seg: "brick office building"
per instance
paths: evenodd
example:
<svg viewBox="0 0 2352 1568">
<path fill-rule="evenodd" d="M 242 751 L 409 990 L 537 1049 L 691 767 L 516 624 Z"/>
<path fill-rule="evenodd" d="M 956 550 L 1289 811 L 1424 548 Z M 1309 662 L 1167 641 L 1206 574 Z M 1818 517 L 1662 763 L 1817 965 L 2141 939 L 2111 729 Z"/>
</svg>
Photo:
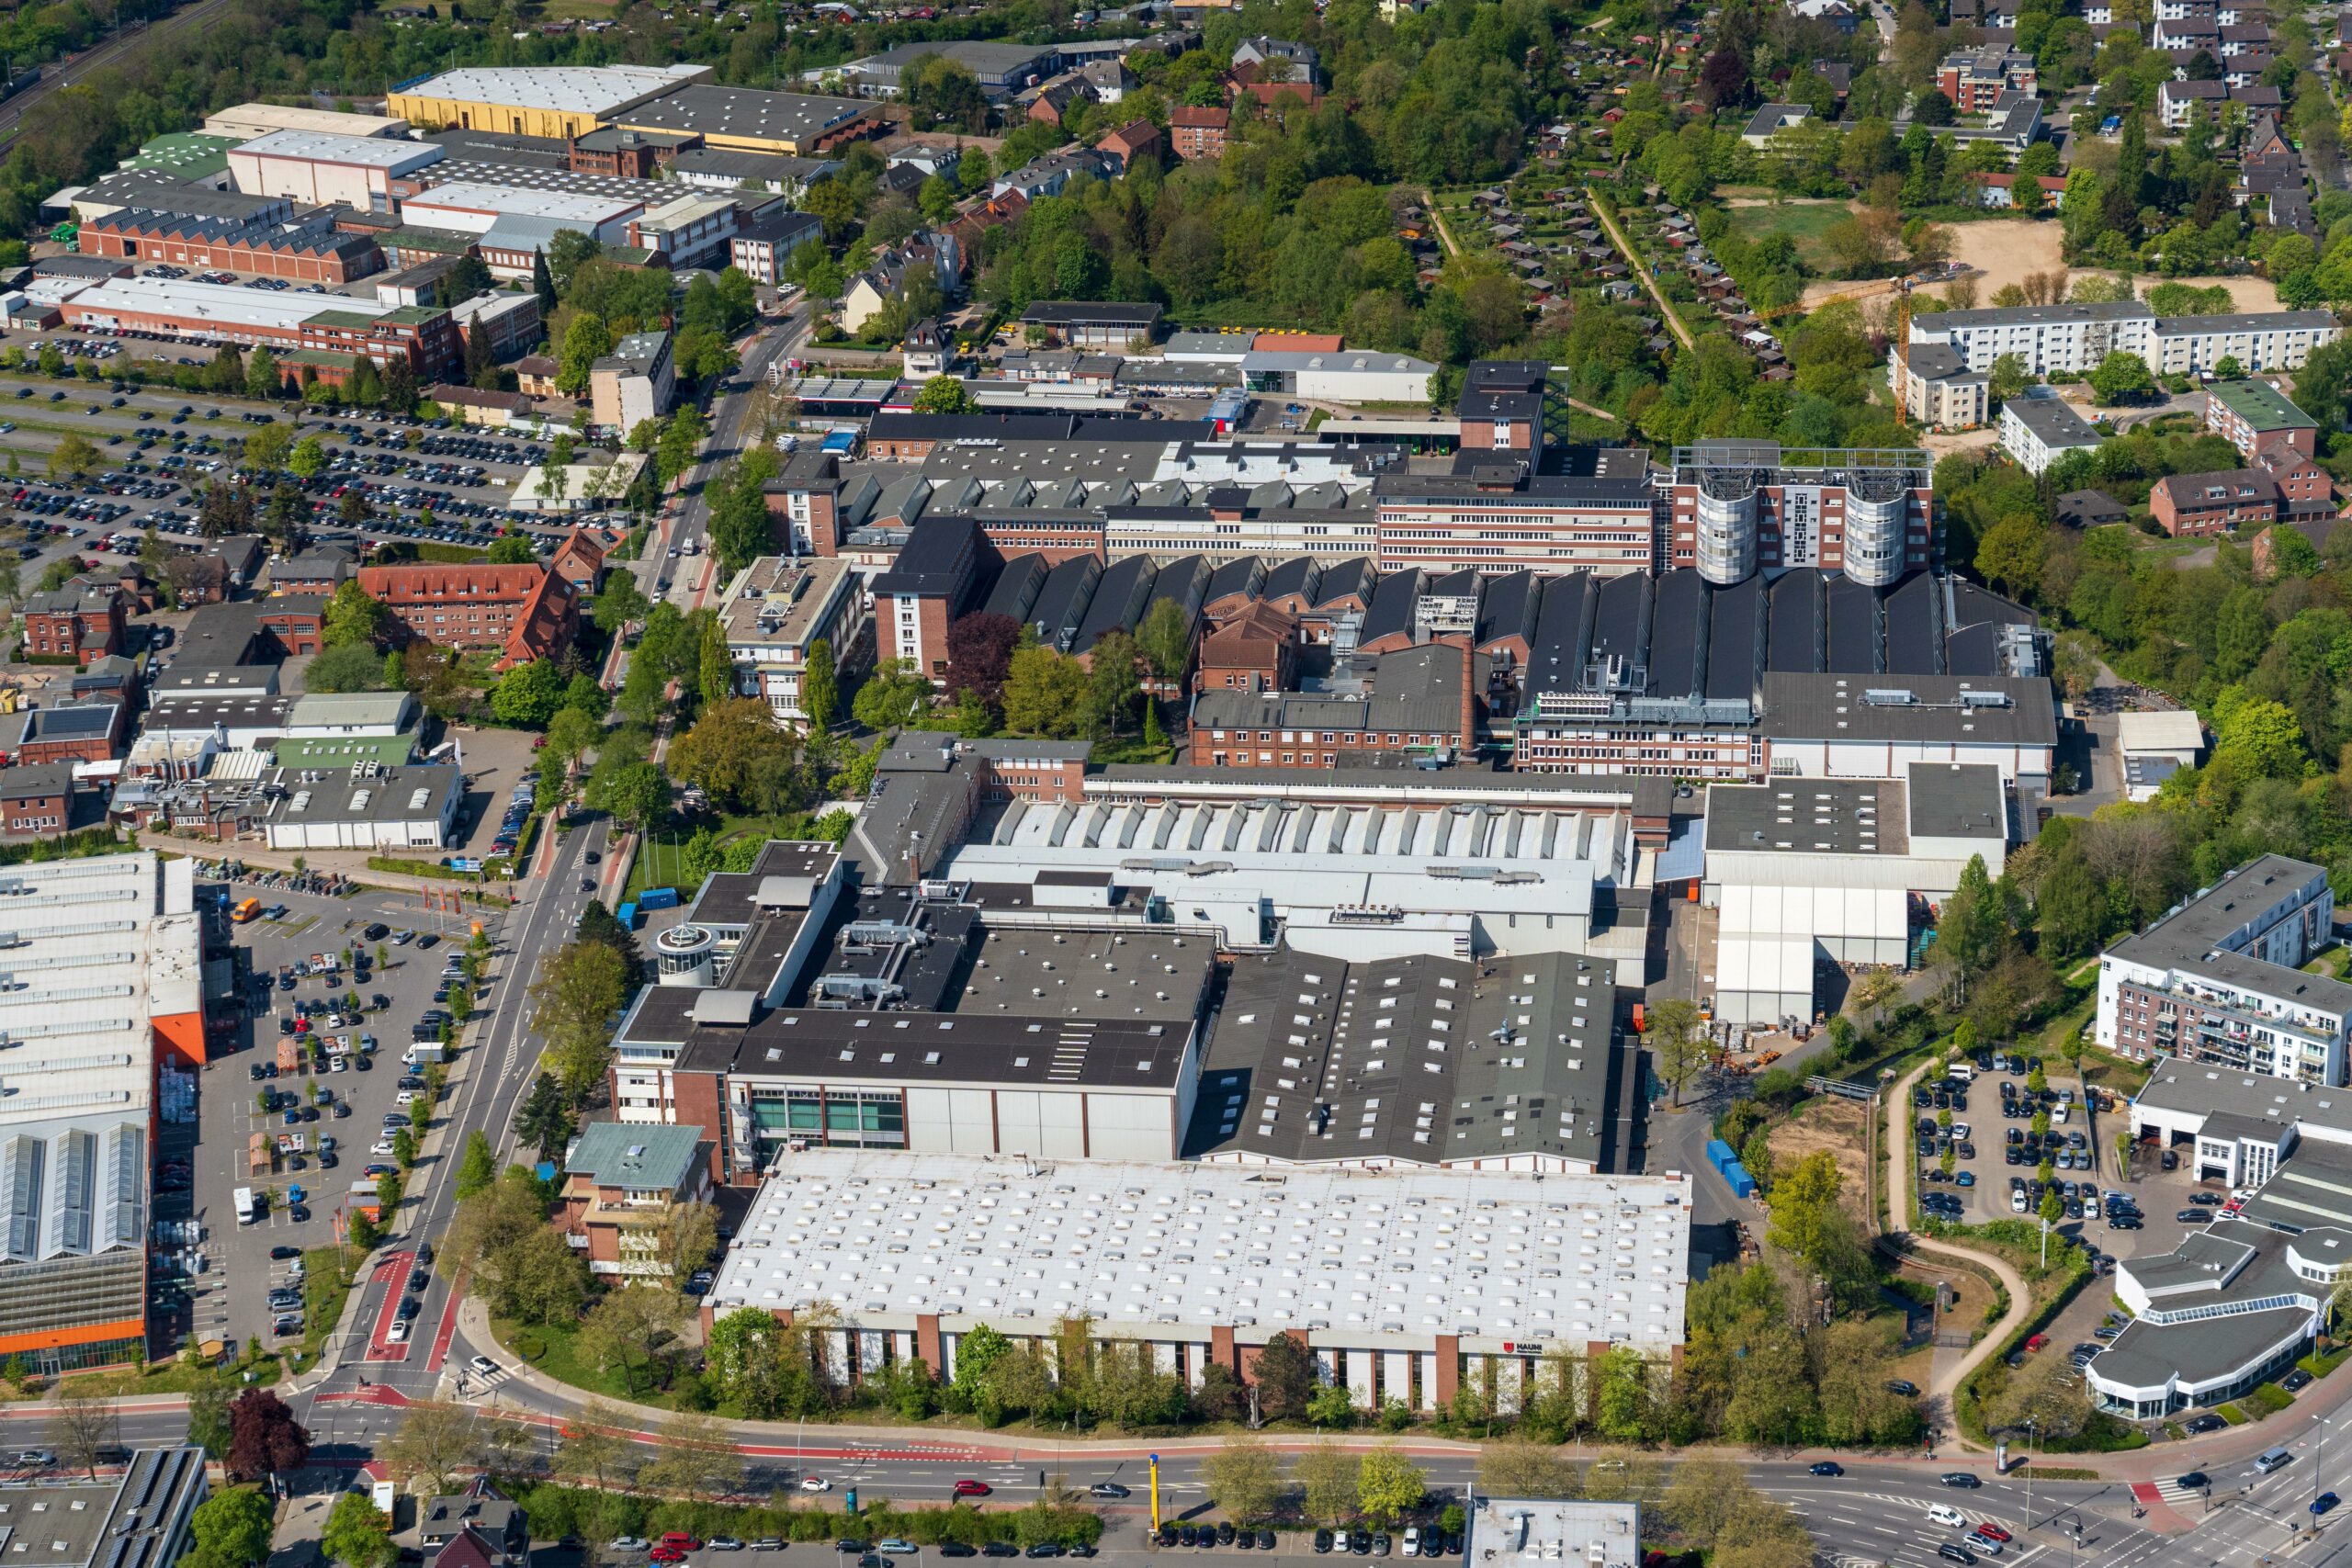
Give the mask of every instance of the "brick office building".
<svg viewBox="0 0 2352 1568">
<path fill-rule="evenodd" d="M 425 564 L 362 568 L 356 575 L 361 587 L 393 613 L 411 637 L 444 648 L 501 649 L 500 671 L 557 654 L 569 646 L 576 627 L 578 595 L 571 582 L 540 564 L 474 564 L 458 566 Z"/>
<path fill-rule="evenodd" d="M 70 761 L 0 768 L 0 830 L 11 836 L 46 836 L 65 832 L 72 824 L 73 769 Z"/>
<path fill-rule="evenodd" d="M 67 588 L 35 594 L 24 604 L 24 652 L 28 656 L 72 657 L 85 669 L 96 659 L 119 652 L 123 647 L 128 606 L 126 598 L 116 587 Z"/>
<path fill-rule="evenodd" d="M 1200 641 L 1194 686 L 1199 692 L 1231 691 L 1256 693 L 1285 691 L 1295 685 L 1298 636 L 1296 618 L 1271 605 L 1253 601 Z"/>
<path fill-rule="evenodd" d="M 122 703 L 110 700 L 38 708 L 24 714 L 24 728 L 13 758 L 18 765 L 109 761 L 120 752 L 127 710 Z"/>
<path fill-rule="evenodd" d="M 1459 759 L 1476 744 L 1477 681 L 1475 655 L 1466 641 L 1446 639 L 1383 655 L 1374 667 L 1370 695 L 1214 690 L 1201 693 L 1191 717 L 1188 761 L 1192 766 L 1329 769 L 1346 759 L 1376 753 Z"/>
</svg>

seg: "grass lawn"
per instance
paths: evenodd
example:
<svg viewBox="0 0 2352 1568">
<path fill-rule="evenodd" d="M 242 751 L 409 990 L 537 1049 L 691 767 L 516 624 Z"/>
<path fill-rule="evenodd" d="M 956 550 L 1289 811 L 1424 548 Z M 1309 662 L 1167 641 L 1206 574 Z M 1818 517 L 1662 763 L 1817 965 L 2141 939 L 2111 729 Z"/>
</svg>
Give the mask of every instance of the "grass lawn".
<svg viewBox="0 0 2352 1568">
<path fill-rule="evenodd" d="M 266 1386 L 277 1380 L 278 1358 L 275 1353 L 262 1353 L 250 1364 L 239 1361 L 224 1369 L 209 1363 L 192 1365 L 176 1354 L 166 1360 L 138 1367 L 119 1367 L 71 1376 L 62 1382 L 74 1389 L 119 1398 L 158 1394 L 187 1393 L 215 1381 L 241 1386 L 242 1372 L 253 1371 L 257 1383 Z M 15 1398 L 13 1393 L 0 1397 Z"/>
<path fill-rule="evenodd" d="M 569 1325 L 550 1328 L 523 1327 L 506 1319 L 493 1319 L 493 1334 L 500 1345 L 546 1375 L 594 1394 L 666 1409 L 675 1409 L 673 1395 L 669 1391 L 645 1389 L 643 1368 L 638 1370 L 639 1386 L 632 1387 L 617 1371 L 606 1371 L 582 1360 L 577 1354 L 574 1330 Z"/>
<path fill-rule="evenodd" d="M 1166 764 L 1172 761 L 1174 750 L 1172 743 L 1153 747 L 1147 746 L 1139 735 L 1115 737 L 1095 744 L 1090 761 L 1102 762 L 1127 762 Z"/>
<path fill-rule="evenodd" d="M 1751 242 L 1774 233 L 1787 233 L 1794 239 L 1803 260 L 1817 269 L 1826 267 L 1831 258 L 1822 237 L 1830 228 L 1852 216 L 1843 201 L 1825 200 L 1726 209 L 1733 231 Z"/>
</svg>

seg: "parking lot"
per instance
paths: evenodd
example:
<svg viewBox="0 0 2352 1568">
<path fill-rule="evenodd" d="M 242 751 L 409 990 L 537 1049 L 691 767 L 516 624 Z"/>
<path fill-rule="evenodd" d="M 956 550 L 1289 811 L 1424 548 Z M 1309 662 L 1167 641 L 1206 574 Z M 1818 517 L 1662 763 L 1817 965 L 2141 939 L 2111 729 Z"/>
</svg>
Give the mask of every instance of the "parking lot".
<svg viewBox="0 0 2352 1568">
<path fill-rule="evenodd" d="M 123 381 L 111 374 L 119 360 L 86 358 L 121 346 L 92 338 L 57 338 L 99 371 L 99 378 L 65 381 L 28 369 L 0 371 L 0 450 L 14 451 L 28 475 L 44 473 L 49 451 L 69 431 L 97 445 L 106 469 L 79 480 L 17 479 L 0 490 L 0 505 L 30 517 L 139 531 L 153 523 L 161 532 L 195 540 L 196 488 L 207 478 L 233 468 L 240 441 L 264 424 L 287 421 L 291 434 L 318 436 L 329 453 L 326 468 L 298 486 L 312 500 L 320 529 L 348 528 L 374 541 L 406 539 L 480 546 L 505 528 L 526 528 L 553 538 L 570 527 L 568 520 L 507 508 L 513 486 L 525 468 L 547 456 L 541 444 L 493 433 L 365 411 L 332 412 Z M 351 525 L 338 518 L 346 490 L 364 496 L 372 515 Z"/>
<path fill-rule="evenodd" d="M 2050 1157 L 2051 1181 L 2066 1207 L 2052 1232 L 2082 1244 L 2102 1273 L 2110 1274 L 2117 1259 L 2170 1253 L 2188 1232 L 2211 1223 L 2229 1196 L 2219 1181 L 2199 1182 L 2182 1161 L 2167 1172 L 2157 1150 L 2135 1148 L 2128 1174 L 2120 1171 L 2113 1141 L 2123 1119 L 2087 1113 L 2081 1093 L 2053 1075 L 2041 1108 L 2052 1117 L 2048 1139 L 2037 1139 L 2024 1074 L 2006 1070 L 1996 1055 L 1992 1072 L 1979 1071 L 1967 1085 L 1922 1083 L 1911 1107 L 1914 1166 L 1923 1213 L 1933 1203 L 1959 1206 L 1952 1218 L 1973 1224 L 2006 1219 L 2031 1220 L 2039 1212 L 2040 1158 Z M 2120 1323 L 2110 1315 L 2111 1289 L 2086 1288 L 2049 1326 L 2038 1350 L 2083 1361 Z M 1941 1170 L 1941 1150 L 1948 1143 L 1955 1152 L 1950 1178 Z M 2069 1103 L 2064 1121 L 2056 1119 L 2060 1100 Z M 2005 1101 L 2018 1108 L 2004 1115 Z"/>
<path fill-rule="evenodd" d="M 165 1348 L 193 1331 L 201 1338 L 290 1342 L 300 1334 L 276 1335 L 271 1294 L 293 1282 L 295 1253 L 335 1243 L 338 1219 L 356 1183 L 369 1182 L 368 1168 L 394 1163 L 376 1150 L 391 1137 L 385 1118 L 408 1116 L 400 1097 L 423 1091 L 423 1080 L 405 1075 L 400 1059 L 444 983 L 443 970 L 469 935 L 470 918 L 428 911 L 418 897 L 370 890 L 342 899 L 241 882 L 229 885 L 233 901 L 254 897 L 273 914 L 232 928 L 251 967 L 245 1017 L 223 1054 L 202 1070 L 197 1122 L 164 1124 L 156 1220 L 201 1225 L 204 1269 L 187 1280 L 159 1280 L 153 1333 Z M 306 1058 L 290 1071 L 281 1066 L 280 1040 L 335 1036 L 345 1048 L 326 1055 L 347 1066 L 314 1071 Z M 430 1179 L 447 1154 L 429 1132 L 410 1188 Z M 314 955 L 334 960 L 334 973 L 297 976 L 290 990 L 280 983 L 280 970 L 311 965 Z M 261 1209 L 253 1224 L 239 1224 L 233 1194 L 251 1189 Z M 341 1005 L 356 990 L 362 1005 L 356 1020 Z M 364 982 L 344 954 L 369 959 Z M 252 1157 L 256 1134 L 266 1151 L 258 1170 Z M 380 943 L 364 934 L 375 923 L 387 927 Z M 307 1023 L 300 1035 L 280 1031 Z"/>
</svg>

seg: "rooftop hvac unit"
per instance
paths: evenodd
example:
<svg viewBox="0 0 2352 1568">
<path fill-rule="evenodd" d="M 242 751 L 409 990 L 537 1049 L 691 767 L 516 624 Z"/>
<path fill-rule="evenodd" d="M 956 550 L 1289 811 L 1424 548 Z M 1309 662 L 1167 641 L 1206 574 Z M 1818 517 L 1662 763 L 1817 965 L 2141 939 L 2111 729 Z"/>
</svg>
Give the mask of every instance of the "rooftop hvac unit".
<svg viewBox="0 0 2352 1568">
<path fill-rule="evenodd" d="M 1871 688 L 1865 691 L 1863 701 L 1869 705 L 1916 705 L 1918 700 L 1915 693 L 1907 688 Z"/>
</svg>

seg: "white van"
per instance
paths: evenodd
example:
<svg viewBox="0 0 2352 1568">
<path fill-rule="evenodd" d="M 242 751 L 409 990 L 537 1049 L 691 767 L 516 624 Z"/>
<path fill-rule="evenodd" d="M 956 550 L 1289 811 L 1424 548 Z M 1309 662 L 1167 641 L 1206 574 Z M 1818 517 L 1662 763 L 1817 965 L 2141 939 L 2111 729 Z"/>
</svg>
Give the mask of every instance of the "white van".
<svg viewBox="0 0 2352 1568">
<path fill-rule="evenodd" d="M 1976 1075 L 1976 1069 L 1972 1062 L 1955 1061 L 1948 1066 L 1947 1075 L 1950 1079 L 1963 1082 L 1972 1082 Z"/>
<path fill-rule="evenodd" d="M 1957 1509 L 1947 1504 L 1936 1503 L 1929 1506 L 1928 1511 L 1930 1518 L 1939 1524 L 1957 1529 L 1968 1523 L 1966 1517 Z"/>
<path fill-rule="evenodd" d="M 2256 1471 L 2264 1475 L 2268 1475 L 2282 1468 L 2291 1461 L 2292 1456 L 2290 1450 L 2282 1446 L 2268 1450 L 2258 1456 L 2254 1464 Z"/>
</svg>

